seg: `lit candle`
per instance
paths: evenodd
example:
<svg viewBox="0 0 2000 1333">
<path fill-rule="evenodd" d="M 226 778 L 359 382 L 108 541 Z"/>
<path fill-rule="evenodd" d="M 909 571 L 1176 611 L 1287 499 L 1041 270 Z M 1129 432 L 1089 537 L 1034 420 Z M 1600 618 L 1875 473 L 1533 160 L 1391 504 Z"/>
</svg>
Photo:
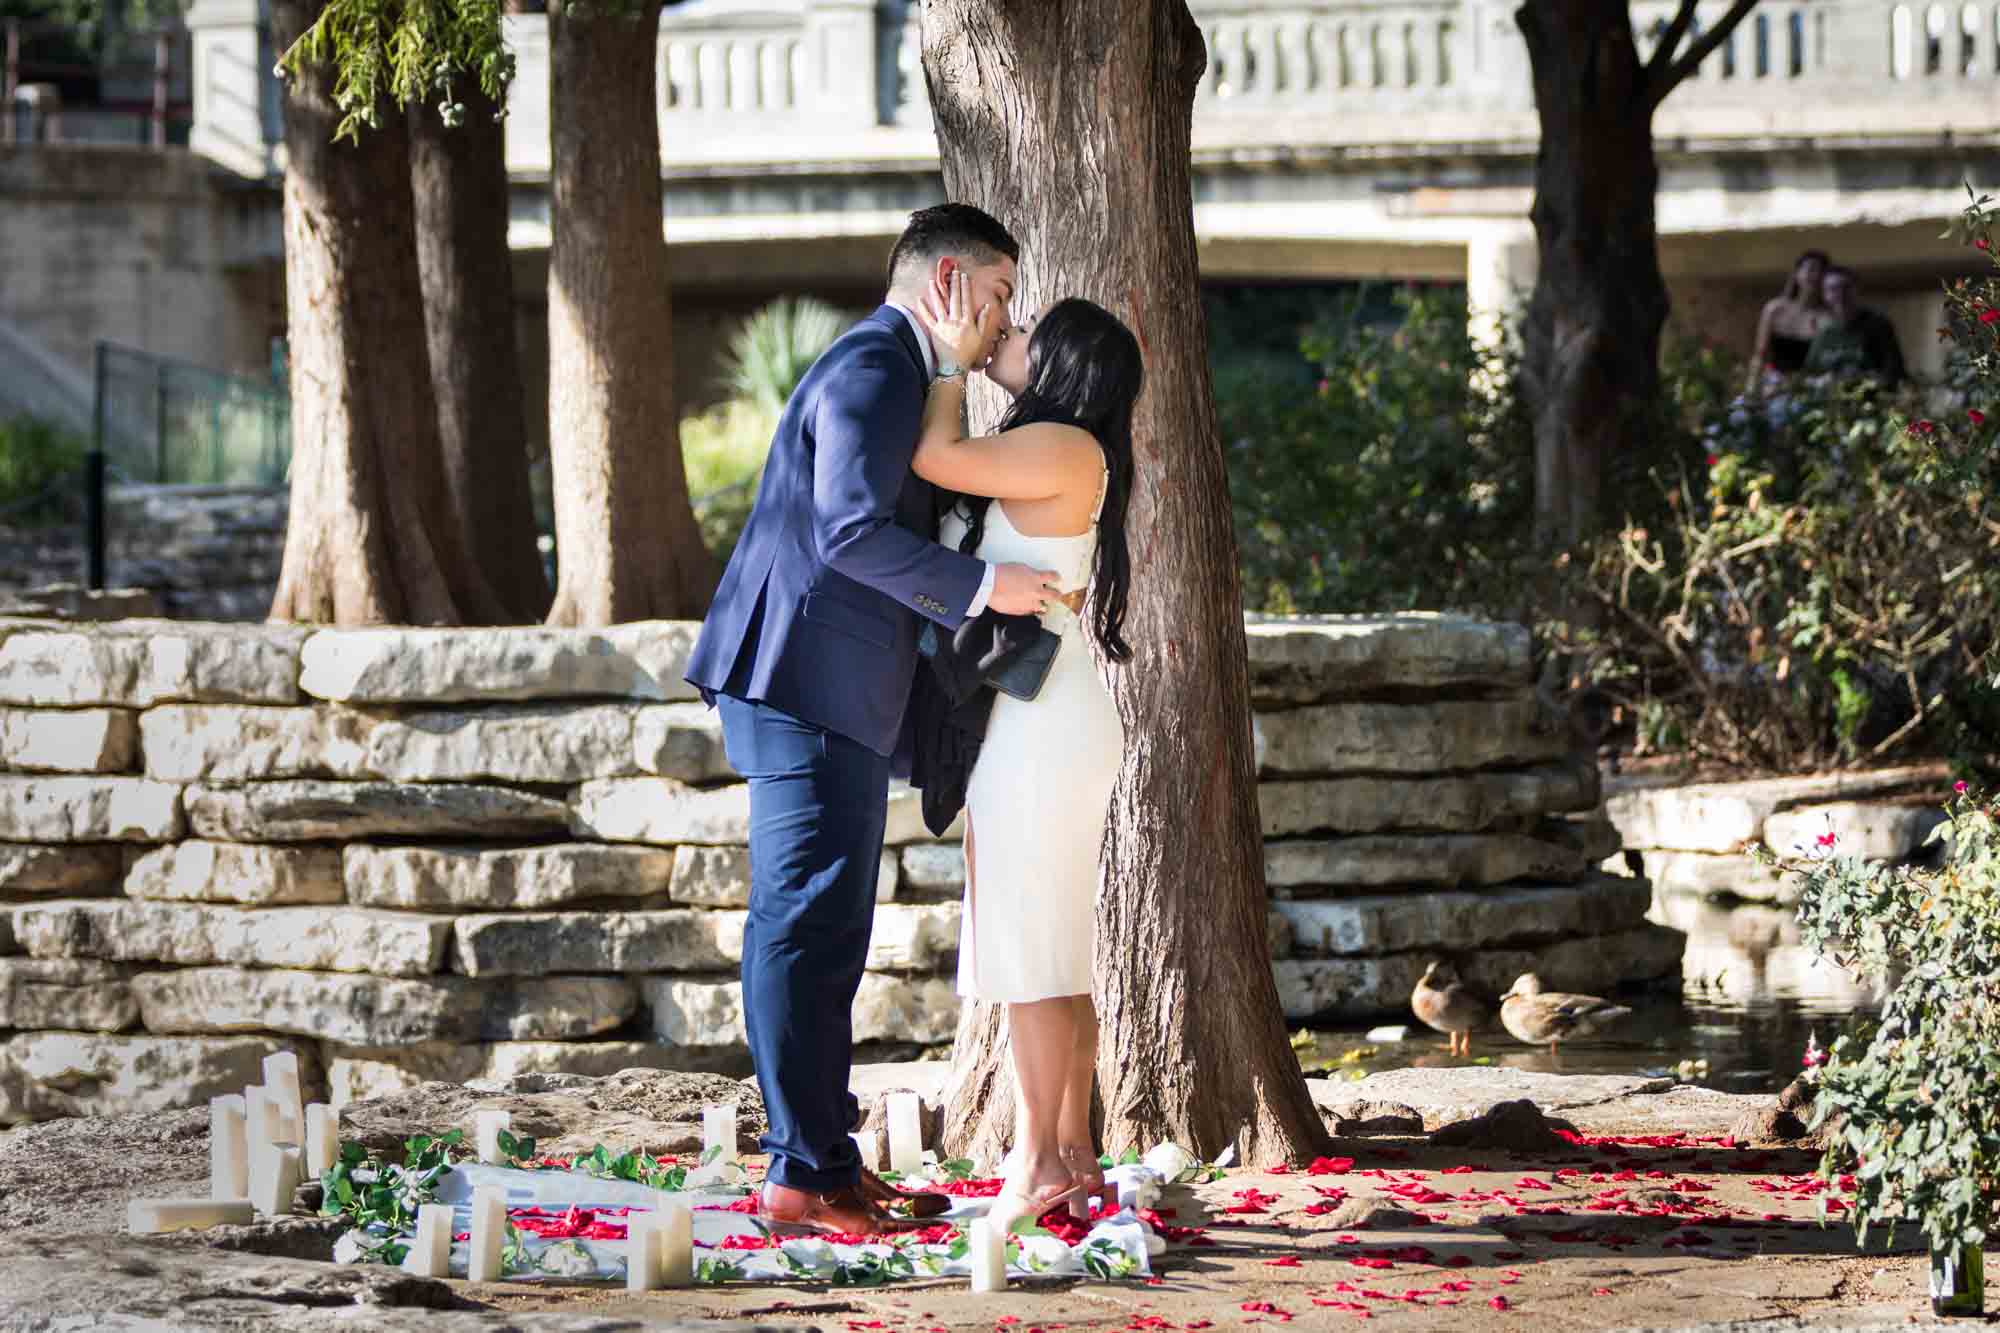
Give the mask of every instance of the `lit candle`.
<svg viewBox="0 0 2000 1333">
<path fill-rule="evenodd" d="M 667 1204 L 660 1207 L 654 1215 L 657 1227 L 661 1285 L 670 1288 L 687 1287 L 694 1283 L 692 1213 L 686 1206 Z"/>
<path fill-rule="evenodd" d="M 301 1181 L 302 1160 L 300 1148 L 287 1144 L 264 1144 L 252 1150 L 251 1201 L 259 1212 L 269 1216 L 288 1215 L 292 1210 L 293 1196 Z"/>
<path fill-rule="evenodd" d="M 304 1143 L 306 1177 L 316 1182 L 338 1159 L 337 1137 L 338 1112 L 326 1104 L 312 1103 L 305 1107 Z"/>
<path fill-rule="evenodd" d="M 220 1225 L 246 1225 L 254 1222 L 254 1210 L 251 1201 L 239 1199 L 134 1199 L 128 1203 L 128 1231 L 134 1235 L 156 1234 L 186 1229 L 197 1229 Z"/>
<path fill-rule="evenodd" d="M 735 1161 L 737 1154 L 737 1104 L 704 1106 L 702 1114 L 704 1143 L 702 1156 L 704 1164 L 720 1164 Z"/>
<path fill-rule="evenodd" d="M 276 1104 L 280 1123 L 272 1141 L 298 1143 L 303 1126 L 303 1107 L 297 1055 L 290 1051 L 281 1051 L 265 1057 L 262 1063 L 266 1091 Z"/>
<path fill-rule="evenodd" d="M 658 1289 L 662 1284 L 663 1235 L 660 1216 L 655 1213 L 632 1212 L 627 1215 L 627 1248 L 626 1285 L 629 1292 L 644 1292 Z"/>
<path fill-rule="evenodd" d="M 968 1257 L 971 1267 L 971 1290 L 975 1292 L 997 1292 L 1007 1287 L 1006 1254 L 1006 1234 L 999 1224 L 985 1218 L 973 1220 L 968 1229 Z"/>
<path fill-rule="evenodd" d="M 211 1198 L 240 1201 L 249 1197 L 248 1159 L 246 1133 L 245 1100 L 239 1093 L 211 1098 Z"/>
<path fill-rule="evenodd" d="M 403 1266 L 417 1275 L 440 1278 L 448 1276 L 453 1223 L 453 1208 L 445 1204 L 424 1204 L 418 1208 L 416 1237 L 407 1254 Z"/>
<path fill-rule="evenodd" d="M 915 1174 L 922 1167 L 922 1139 L 921 1100 L 915 1092 L 890 1093 L 887 1099 L 887 1113 L 890 1168 L 901 1175 Z"/>
<path fill-rule="evenodd" d="M 471 1205 L 471 1234 L 468 1279 L 475 1282 L 497 1282 L 502 1274 L 502 1253 L 506 1236 L 507 1219 L 505 1190 L 496 1186 L 484 1186 L 474 1189 Z"/>
<path fill-rule="evenodd" d="M 850 1134 L 859 1154 L 863 1167 L 871 1170 L 878 1169 L 880 1162 L 880 1134 L 876 1131 L 863 1131 Z"/>
<path fill-rule="evenodd" d="M 499 1146 L 499 1135 L 502 1130 L 511 1130 L 511 1113 L 504 1110 L 487 1109 L 475 1111 L 476 1142 L 478 1161 L 488 1164 L 506 1164 L 506 1159 Z"/>
</svg>

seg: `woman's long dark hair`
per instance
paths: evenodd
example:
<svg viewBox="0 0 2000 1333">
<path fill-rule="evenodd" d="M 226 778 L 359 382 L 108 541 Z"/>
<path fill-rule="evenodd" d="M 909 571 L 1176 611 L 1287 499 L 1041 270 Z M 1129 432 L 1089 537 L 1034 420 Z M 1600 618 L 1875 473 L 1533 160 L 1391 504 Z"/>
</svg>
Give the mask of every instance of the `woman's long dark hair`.
<svg viewBox="0 0 2000 1333">
<path fill-rule="evenodd" d="M 1126 528 L 1134 471 L 1132 419 L 1134 405 L 1143 383 L 1143 363 L 1137 339 L 1115 315 L 1085 298 L 1069 298 L 1052 305 L 1038 322 L 1028 343 L 1028 383 L 999 422 L 995 433 L 1038 422 L 1057 422 L 1086 429 L 1102 445 L 1108 474 L 1091 583 L 1092 631 L 1109 659 L 1128 661 L 1132 651 L 1122 635 L 1130 585 L 1130 563 Z M 969 552 L 978 548 L 990 499 L 963 495 L 959 501 L 969 514 L 971 526 L 959 549 Z"/>
</svg>

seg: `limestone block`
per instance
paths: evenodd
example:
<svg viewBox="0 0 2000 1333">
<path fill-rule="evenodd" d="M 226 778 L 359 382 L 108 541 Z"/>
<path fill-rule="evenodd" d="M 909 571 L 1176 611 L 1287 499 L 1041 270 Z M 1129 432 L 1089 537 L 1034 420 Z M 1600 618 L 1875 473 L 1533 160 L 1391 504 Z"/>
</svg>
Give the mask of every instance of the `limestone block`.
<svg viewBox="0 0 2000 1333">
<path fill-rule="evenodd" d="M 744 907 L 748 905 L 750 888 L 750 863 L 747 847 L 715 847 L 686 845 L 675 849 L 670 898 L 677 904 L 710 907 Z"/>
<path fill-rule="evenodd" d="M 1545 710 L 1530 691 L 1523 691 L 1486 700 L 1448 700 L 1420 703 L 1351 702 L 1312 706 L 1255 714 L 1252 734 L 1259 772 L 1268 775 L 1437 773 L 1447 771 L 1539 764 L 1564 757 L 1568 741 L 1559 720 Z"/>
<path fill-rule="evenodd" d="M 632 724 L 632 758 L 637 771 L 693 783 L 734 780 L 737 776 L 725 756 L 719 713 L 697 702 L 650 705 L 637 709 Z"/>
<path fill-rule="evenodd" d="M 901 865 L 897 849 L 886 847 L 880 855 L 875 899 L 879 903 L 886 903 L 895 899 L 900 885 Z"/>
<path fill-rule="evenodd" d="M 1832 833 L 1834 853 L 1879 861 L 1900 861 L 1915 855 L 1935 828 L 1947 820 L 1940 806 L 1850 801 L 1807 806 L 1772 813 L 1765 821 L 1762 840 L 1782 855 L 1815 848 L 1822 836 Z"/>
<path fill-rule="evenodd" d="M 1571 880 L 1582 877 L 1589 863 L 1573 848 L 1518 834 L 1401 834 L 1359 836 L 1327 840 L 1266 842 L 1265 853 L 1267 883 L 1274 894 L 1284 895 L 1309 886 L 1370 887 L 1406 886 L 1414 887 L 1501 883 L 1522 879 Z"/>
<path fill-rule="evenodd" d="M 957 902 L 921 905 L 886 905 L 876 908 L 866 965 L 870 971 L 899 972 L 936 971 L 959 951 L 962 908 Z"/>
<path fill-rule="evenodd" d="M 641 706 L 624 703 L 521 703 L 478 708 L 422 710 L 380 720 L 368 731 L 365 767 L 369 773 L 391 780 L 415 782 L 496 780 L 526 783 L 565 784 L 635 775 L 634 724 Z"/>
<path fill-rule="evenodd" d="M 963 810 L 942 834 L 934 835 L 924 822 L 921 804 L 921 792 L 898 780 L 892 784 L 889 792 L 884 841 L 886 846 L 899 847 L 914 843 L 926 843 L 938 838 L 962 842 L 964 834 L 965 818 Z"/>
<path fill-rule="evenodd" d="M 1247 617 L 1246 630 L 1252 700 L 1299 703 L 1390 689 L 1436 689 L 1454 686 L 1526 685 L 1531 679 L 1531 640 L 1526 626 L 1434 613 L 1412 613 L 1388 616 Z"/>
<path fill-rule="evenodd" d="M 345 901 L 340 848 L 320 846 L 281 846 L 190 840 L 149 851 L 134 861 L 125 879 L 124 894 L 135 899 L 243 904 L 256 906 L 337 904 Z"/>
<path fill-rule="evenodd" d="M 1763 837 L 1765 821 L 1776 812 L 1800 806 L 1858 800 L 1912 791 L 1944 791 L 1950 775 L 1942 765 L 1918 765 L 1863 773 L 1696 784 L 1675 787 L 1631 786 L 1608 793 L 1605 810 L 1627 847 L 1723 853 L 1736 851 L 1746 842 Z"/>
<path fill-rule="evenodd" d="M 619 1027 L 636 1009 L 637 991 L 628 980 L 608 977 L 546 977 L 490 983 L 449 976 L 421 980 L 305 971 L 217 967 L 138 974 L 131 981 L 147 1031 L 162 1033 L 224 1033 L 262 1030 L 297 1034 L 361 1046 L 395 1046 L 427 1041 L 558 1040 L 599 1034 Z"/>
<path fill-rule="evenodd" d="M 1645 922 L 1625 931 L 1565 939 L 1541 946 L 1518 946 L 1459 952 L 1460 974 L 1476 989 L 1497 998 L 1524 972 L 1535 971 L 1549 988 L 1607 994 L 1622 986 L 1678 976 L 1685 939 L 1681 932 Z M 1429 950 L 1379 956 L 1281 960 L 1272 965 L 1285 1015 L 1296 1020 L 1331 1020 L 1407 1013 L 1410 993 L 1434 954 Z"/>
<path fill-rule="evenodd" d="M 0 895 L 60 893 L 74 897 L 115 890 L 125 871 L 125 849 L 113 844 L 41 844 L 0 842 Z"/>
<path fill-rule="evenodd" d="M 913 889 L 933 893 L 962 893 L 965 885 L 966 870 L 962 844 L 956 843 L 912 844 L 900 849 L 902 880 Z"/>
<path fill-rule="evenodd" d="M 485 1043 L 426 1043 L 394 1048 L 358 1047 L 329 1042 L 325 1046 L 330 1101 L 335 1107 L 436 1081 L 465 1084 L 480 1080 L 503 1080 L 530 1073 L 565 1074 L 599 1077 L 627 1069 L 684 1069 L 686 1055 L 656 1042 L 609 1041 L 597 1042 L 512 1041 Z"/>
<path fill-rule="evenodd" d="M 748 844 L 749 800 L 747 785 L 737 784 L 701 790 L 667 778 L 635 778 L 584 782 L 577 790 L 571 810 L 571 828 L 577 836 L 615 842 L 634 842 L 661 845 L 695 844 L 744 846 Z"/>
<path fill-rule="evenodd" d="M 18 942 L 24 951 L 37 958 L 96 958 L 110 961 L 163 962 L 194 966 L 217 964 L 297 968 L 398 977 L 424 977 L 441 967 L 451 925 L 449 919 L 347 907 L 281 907 L 253 909 L 198 903 L 121 899 L 51 901 L 20 906 L 13 913 Z"/>
<path fill-rule="evenodd" d="M 960 1002 L 952 982 L 934 977 L 901 977 L 870 972 L 863 975 L 852 1011 L 852 1036 L 855 1041 L 887 1041 L 935 1044 L 951 1040 L 956 1029 Z M 708 1047 L 741 1044 L 745 1039 L 740 981 L 711 978 L 667 977 L 644 978 L 641 983 L 656 1038 L 673 1046 Z"/>
<path fill-rule="evenodd" d="M 482 629 L 395 628 L 322 630 L 307 640 L 303 652 L 302 688 L 314 697 L 359 703 L 442 702 L 602 697 L 641 700 L 687 700 L 697 696 L 683 678 L 699 625 L 693 622 L 638 622 L 601 629 L 557 629 L 533 627 Z"/>
<path fill-rule="evenodd" d="M 237 1092 L 262 1079 L 261 1062 L 266 1056 L 289 1049 L 300 1057 L 302 1089 L 316 1097 L 323 1082 L 315 1044 L 262 1037 L 202 1037 L 98 1034 L 54 1031 L 21 1033 L 0 1044 L 0 1124 L 67 1117 L 104 1117 L 150 1113 L 204 1104 L 214 1096 Z"/>
<path fill-rule="evenodd" d="M 586 901 L 638 898 L 667 894 L 675 865 L 675 853 L 663 849 L 567 843 L 532 847 L 348 845 L 342 852 L 347 900 L 360 906 L 424 910 L 539 908 Z"/>
<path fill-rule="evenodd" d="M 153 707 L 141 715 L 140 728 L 146 773 L 156 779 L 185 782 L 231 782 L 269 779 L 370 776 L 366 745 L 372 721 L 362 714 L 333 708 L 242 705 L 184 704 Z"/>
<path fill-rule="evenodd" d="M 183 835 L 182 788 L 139 777 L 101 776 L 0 777 L 0 840 L 23 842 L 171 842 Z"/>
<path fill-rule="evenodd" d="M 664 911 L 557 912 L 461 916 L 451 923 L 455 934 L 457 970 L 467 976 L 536 976 L 564 972 L 622 973 L 717 970 L 741 962 L 744 912 Z"/>
<path fill-rule="evenodd" d="M 1800 888 L 1746 854 L 1722 854 L 1652 849 L 1622 854 L 1641 858 L 1642 873 L 1662 895 L 1728 895 L 1752 901 L 1790 904 L 1796 902 Z"/>
<path fill-rule="evenodd" d="M 0 958 L 0 1029 L 33 1030 L 47 1029 L 115 1032 L 130 1027 L 138 1018 L 138 1007 L 128 982 L 129 969 L 96 961 Z"/>
<path fill-rule="evenodd" d="M 131 620 L 89 629 L 48 627 L 20 628 L 0 638 L 0 702 L 45 707 L 108 705 L 143 707 L 174 700 L 215 702 L 292 703 L 298 701 L 299 648 L 309 632 L 299 627 L 250 624 L 206 624 L 161 620 Z"/>
<path fill-rule="evenodd" d="M 497 838 L 544 835 L 561 831 L 568 822 L 568 809 L 560 800 L 502 787 L 485 785 L 293 780 L 226 786 L 195 785 L 187 789 L 188 819 L 197 837 L 248 842 L 344 841 L 377 836 L 439 837 L 470 836 Z"/>
<path fill-rule="evenodd" d="M 1477 892 L 1367 895 L 1349 898 L 1276 903 L 1274 910 L 1292 924 L 1295 951 L 1302 956 L 1377 954 L 1440 948 L 1456 951 L 1519 941 L 1618 931 L 1639 925 L 1651 905 L 1651 888 L 1644 880 L 1604 875 L 1576 885 L 1537 885 Z"/>
<path fill-rule="evenodd" d="M 1416 778 L 1357 777 L 1263 782 L 1257 790 L 1263 832 L 1267 838 L 1318 833 L 1365 833 L 1391 831 L 1476 832 L 1541 815 L 1592 809 L 1599 801 L 1598 771 L 1593 761 L 1571 760 L 1528 768 Z"/>
<path fill-rule="evenodd" d="M 119 773 L 132 769 L 137 752 L 137 731 L 132 710 L 99 708 L 75 709 L 37 709 L 0 707 L 0 770 L 81 773 Z"/>
</svg>

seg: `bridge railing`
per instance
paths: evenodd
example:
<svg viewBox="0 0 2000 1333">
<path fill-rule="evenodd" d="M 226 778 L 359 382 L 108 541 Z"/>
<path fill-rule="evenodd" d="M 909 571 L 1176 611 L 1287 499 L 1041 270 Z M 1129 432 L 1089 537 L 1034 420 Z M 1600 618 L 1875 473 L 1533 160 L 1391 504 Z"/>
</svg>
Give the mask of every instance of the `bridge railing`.
<svg viewBox="0 0 2000 1333">
<path fill-rule="evenodd" d="M 1469 151 L 1533 143 L 1536 127 L 1526 51 L 1506 0 L 1193 0 L 1210 55 L 1194 106 L 1196 151 L 1266 153 L 1397 145 L 1460 145 Z M 669 172 L 789 163 L 930 163 L 937 156 L 919 54 L 917 6 L 904 0 L 689 0 L 662 13 L 657 58 L 662 149 Z M 1662 138 L 1753 142 L 1779 137 L 1943 136 L 2000 130 L 2000 0 L 1766 0 L 1662 107 L 1654 123 Z M 198 0 L 187 20 L 196 40 L 195 146 L 246 171 L 268 170 L 275 133 L 268 39 L 256 17 L 257 0 Z M 519 72 L 509 95 L 508 158 L 517 177 L 548 170 L 548 48 L 545 16 L 525 13 L 505 19 Z M 1676 9 L 1675 0 L 1633 0 L 1635 30 L 1644 56 Z M 1720 19 L 1728 0 L 1702 0 L 1696 30 Z"/>
</svg>

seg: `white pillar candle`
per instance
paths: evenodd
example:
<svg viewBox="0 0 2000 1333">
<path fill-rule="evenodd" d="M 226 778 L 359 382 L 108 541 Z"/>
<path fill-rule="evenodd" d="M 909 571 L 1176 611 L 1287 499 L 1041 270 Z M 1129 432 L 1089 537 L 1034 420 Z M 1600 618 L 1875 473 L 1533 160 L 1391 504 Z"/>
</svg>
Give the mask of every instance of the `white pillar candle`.
<svg viewBox="0 0 2000 1333">
<path fill-rule="evenodd" d="M 298 1143 L 303 1129 L 303 1106 L 297 1054 L 289 1051 L 281 1051 L 265 1057 L 262 1063 L 265 1090 L 278 1107 L 280 1126 L 272 1141 Z"/>
<path fill-rule="evenodd" d="M 254 1222 L 254 1207 L 248 1199 L 133 1199 L 128 1204 L 128 1231 L 134 1235 L 154 1234 L 185 1229 L 197 1229 L 220 1225 L 246 1225 Z"/>
<path fill-rule="evenodd" d="M 420 1276 L 442 1278 L 448 1276 L 453 1222 L 453 1208 L 446 1204 L 424 1204 L 418 1208 L 416 1237 L 404 1261 L 404 1268 Z"/>
<path fill-rule="evenodd" d="M 922 1164 L 922 1123 L 921 1100 L 915 1092 L 891 1093 L 887 1099 L 887 1112 L 890 1167 L 894 1172 L 907 1175 L 920 1171 Z"/>
<path fill-rule="evenodd" d="M 864 1167 L 871 1170 L 877 1169 L 880 1162 L 880 1135 L 878 1131 L 863 1131 L 850 1134 L 859 1154 Z"/>
<path fill-rule="evenodd" d="M 245 1088 L 246 1143 L 254 1163 L 255 1150 L 259 1145 L 281 1141 L 278 1108 L 265 1085 L 251 1085 Z"/>
<path fill-rule="evenodd" d="M 724 1104 L 703 1107 L 703 1164 L 735 1162 L 737 1155 L 737 1104 Z"/>
<path fill-rule="evenodd" d="M 211 1198 L 240 1201 L 249 1197 L 248 1152 L 246 1133 L 245 1100 L 240 1093 L 211 1098 L 211 1137 L 210 1142 Z"/>
<path fill-rule="evenodd" d="M 511 1130 L 511 1113 L 505 1110 L 488 1109 L 475 1112 L 475 1135 L 478 1160 L 482 1163 L 505 1165 L 506 1161 L 499 1146 L 499 1135 L 502 1130 Z"/>
<path fill-rule="evenodd" d="M 971 1266 L 971 1290 L 975 1292 L 997 1292 L 1007 1287 L 1006 1254 L 1006 1235 L 1000 1224 L 985 1218 L 973 1220 L 968 1229 L 968 1260 Z"/>
<path fill-rule="evenodd" d="M 692 1213 L 686 1206 L 668 1204 L 660 1207 L 655 1213 L 660 1261 L 660 1282 L 663 1287 L 674 1288 L 692 1286 L 694 1279 Z"/>
<path fill-rule="evenodd" d="M 498 1282 L 502 1274 L 501 1258 L 506 1236 L 507 1219 L 505 1190 L 496 1186 L 482 1186 L 474 1190 L 471 1205 L 470 1257 L 468 1263 L 468 1280 L 476 1282 Z"/>
<path fill-rule="evenodd" d="M 338 1112 L 326 1104 L 314 1103 L 306 1106 L 303 1144 L 306 1178 L 316 1182 L 338 1159 Z"/>
<path fill-rule="evenodd" d="M 627 1253 L 626 1284 L 628 1292 L 644 1292 L 658 1289 L 662 1286 L 663 1235 L 660 1216 L 655 1213 L 637 1211 L 627 1214 Z"/>
<path fill-rule="evenodd" d="M 300 1148 L 289 1144 L 264 1144 L 252 1151 L 251 1201 L 259 1212 L 269 1216 L 284 1216 L 292 1211 L 293 1195 L 301 1182 L 302 1158 Z"/>
</svg>

